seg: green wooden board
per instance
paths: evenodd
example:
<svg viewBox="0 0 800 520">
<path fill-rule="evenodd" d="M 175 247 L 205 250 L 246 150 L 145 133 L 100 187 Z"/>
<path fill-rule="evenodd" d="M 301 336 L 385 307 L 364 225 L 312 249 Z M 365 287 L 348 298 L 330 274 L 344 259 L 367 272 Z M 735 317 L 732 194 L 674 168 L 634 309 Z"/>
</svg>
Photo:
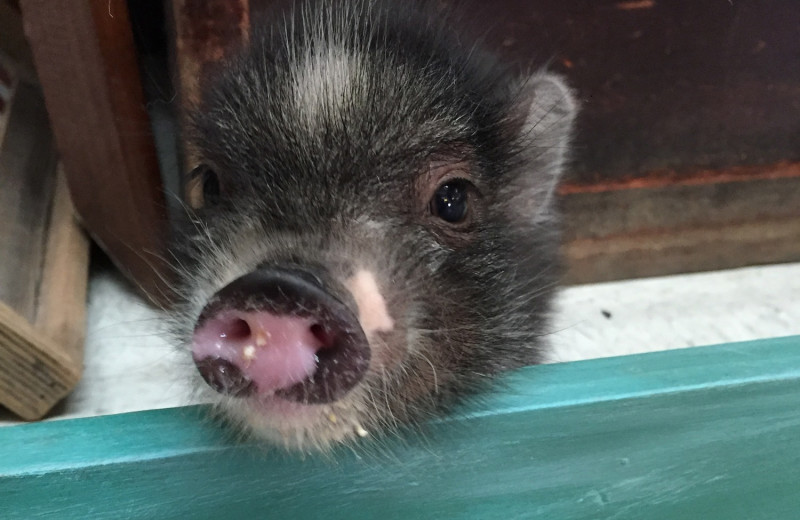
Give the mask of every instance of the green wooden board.
<svg viewBox="0 0 800 520">
<path fill-rule="evenodd" d="M 800 336 L 527 368 L 506 377 L 497 393 L 474 403 L 458 415 L 431 425 L 425 435 L 379 441 L 356 451 L 345 450 L 331 457 L 298 457 L 237 442 L 207 416 L 205 407 L 190 407 L 0 428 L 0 519 L 35 518 L 157 518 L 396 519 L 437 518 L 514 519 L 518 518 L 577 519 L 800 519 Z"/>
</svg>

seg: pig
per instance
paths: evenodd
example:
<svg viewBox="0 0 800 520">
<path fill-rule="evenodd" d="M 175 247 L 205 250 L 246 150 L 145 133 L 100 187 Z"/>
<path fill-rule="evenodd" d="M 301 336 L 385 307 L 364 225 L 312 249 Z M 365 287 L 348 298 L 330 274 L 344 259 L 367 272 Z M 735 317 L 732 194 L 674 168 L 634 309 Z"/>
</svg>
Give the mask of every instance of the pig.
<svg viewBox="0 0 800 520">
<path fill-rule="evenodd" d="M 272 23 L 255 23 L 246 47 L 223 62 L 203 83 L 201 100 L 190 108 L 186 138 L 198 161 L 190 175 L 202 184 L 202 201 L 176 225 L 174 252 L 179 297 L 168 318 L 176 342 L 186 347 L 210 393 L 231 424 L 252 436 L 294 450 L 312 452 L 421 425 L 477 394 L 489 390 L 498 373 L 543 361 L 552 298 L 559 276 L 559 218 L 553 195 L 568 155 L 577 103 L 563 79 L 543 69 L 521 76 L 476 42 L 467 43 L 446 19 L 417 4 L 350 0 L 334 3 L 306 2 Z"/>
</svg>

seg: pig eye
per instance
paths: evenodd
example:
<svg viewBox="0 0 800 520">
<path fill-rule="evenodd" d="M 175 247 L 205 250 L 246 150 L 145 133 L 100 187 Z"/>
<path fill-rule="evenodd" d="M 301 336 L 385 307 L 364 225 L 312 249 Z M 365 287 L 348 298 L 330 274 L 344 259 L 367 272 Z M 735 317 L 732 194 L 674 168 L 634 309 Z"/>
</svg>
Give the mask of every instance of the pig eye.
<svg viewBox="0 0 800 520">
<path fill-rule="evenodd" d="M 461 179 L 451 179 L 440 185 L 434 194 L 430 203 L 431 211 L 433 215 L 438 217 L 447 222 L 455 224 L 463 222 L 468 217 L 468 203 L 470 190 L 471 186 L 468 181 Z"/>
<path fill-rule="evenodd" d="M 205 164 L 200 164 L 191 171 L 190 177 L 198 182 L 202 184 L 203 205 L 213 205 L 219 200 L 220 192 L 220 186 L 219 179 L 215 171 Z"/>
</svg>

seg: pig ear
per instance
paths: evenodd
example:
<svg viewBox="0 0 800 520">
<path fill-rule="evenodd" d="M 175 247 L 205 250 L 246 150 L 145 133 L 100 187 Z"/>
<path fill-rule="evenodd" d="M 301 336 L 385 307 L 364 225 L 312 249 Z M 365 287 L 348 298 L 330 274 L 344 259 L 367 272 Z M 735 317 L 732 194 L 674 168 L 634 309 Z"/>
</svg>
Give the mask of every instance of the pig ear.
<svg viewBox="0 0 800 520">
<path fill-rule="evenodd" d="M 512 200 L 511 209 L 529 221 L 539 221 L 551 215 L 556 187 L 560 179 L 567 158 L 577 106 L 572 93 L 561 77 L 550 73 L 536 73 L 521 83 L 515 109 L 515 127 L 518 133 L 516 140 L 519 154 L 515 178 L 510 182 L 508 195 Z"/>
</svg>

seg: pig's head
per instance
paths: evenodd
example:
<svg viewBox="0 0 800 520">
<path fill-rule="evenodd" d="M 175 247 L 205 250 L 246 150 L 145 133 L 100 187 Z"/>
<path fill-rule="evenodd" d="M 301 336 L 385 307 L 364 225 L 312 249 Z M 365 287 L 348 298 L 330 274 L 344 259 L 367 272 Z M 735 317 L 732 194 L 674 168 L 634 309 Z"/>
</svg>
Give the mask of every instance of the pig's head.
<svg viewBox="0 0 800 520">
<path fill-rule="evenodd" d="M 248 431 L 290 447 L 306 450 L 424 420 L 483 388 L 498 372 L 540 361 L 551 296 L 557 277 L 557 226 L 552 198 L 565 155 L 575 108 L 569 91 L 559 78 L 542 72 L 519 80 L 473 47 L 463 48 L 431 25 L 377 9 L 351 8 L 348 14 L 326 9 L 296 18 L 286 31 L 252 35 L 248 49 L 222 67 L 205 88 L 201 104 L 193 109 L 189 137 L 200 160 L 192 175 L 203 185 L 203 206 L 188 214 L 176 247 L 183 296 L 172 316 L 175 333 L 187 346 L 204 381 L 217 392 L 222 408 Z"/>
</svg>

